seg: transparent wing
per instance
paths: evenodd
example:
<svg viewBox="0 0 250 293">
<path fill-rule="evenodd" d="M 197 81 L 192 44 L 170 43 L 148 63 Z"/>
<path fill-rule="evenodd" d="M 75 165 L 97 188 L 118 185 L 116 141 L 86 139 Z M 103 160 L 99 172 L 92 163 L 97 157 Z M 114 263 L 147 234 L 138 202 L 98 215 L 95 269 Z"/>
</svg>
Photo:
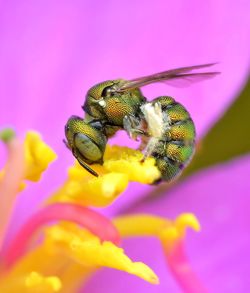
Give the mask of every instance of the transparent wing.
<svg viewBox="0 0 250 293">
<path fill-rule="evenodd" d="M 205 72 L 203 73 L 198 73 L 188 74 L 178 75 L 169 79 L 165 80 L 162 80 L 162 82 L 168 85 L 176 87 L 186 87 L 191 85 L 191 84 L 212 78 L 221 73 L 219 72 Z"/>
<path fill-rule="evenodd" d="M 158 82 L 165 82 L 171 84 L 175 86 L 183 86 L 183 84 L 188 85 L 191 83 L 196 82 L 207 79 L 212 78 L 221 72 L 216 71 L 210 72 L 206 72 L 188 73 L 194 70 L 205 68 L 215 65 L 217 63 L 211 63 L 207 64 L 191 66 L 173 69 L 162 72 L 147 76 L 141 77 L 127 81 L 124 81 L 115 91 L 121 92 L 125 91 L 129 89 L 140 87 L 153 83 Z M 173 83 L 169 81 L 176 81 L 178 80 L 182 81 L 179 85 L 175 82 Z"/>
</svg>

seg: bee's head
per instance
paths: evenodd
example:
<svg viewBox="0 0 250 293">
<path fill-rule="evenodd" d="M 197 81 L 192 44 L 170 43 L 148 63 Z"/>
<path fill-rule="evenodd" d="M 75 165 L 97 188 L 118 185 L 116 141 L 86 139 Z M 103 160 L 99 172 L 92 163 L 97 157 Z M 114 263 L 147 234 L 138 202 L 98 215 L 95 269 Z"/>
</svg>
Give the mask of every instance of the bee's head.
<svg viewBox="0 0 250 293">
<path fill-rule="evenodd" d="M 84 120 L 79 117 L 75 116 L 71 116 L 67 122 L 65 126 L 65 134 L 67 141 L 65 142 L 66 144 L 80 164 L 91 173 L 96 176 L 98 175 L 86 164 L 91 164 L 96 163 L 103 164 L 103 157 L 107 141 L 106 137 L 102 130 L 97 128 L 89 122 L 85 122 Z"/>
<path fill-rule="evenodd" d="M 106 104 L 105 99 L 110 97 L 116 93 L 116 89 L 117 85 L 122 81 L 120 80 L 109 80 L 97 84 L 90 88 L 87 93 L 84 105 L 82 107 L 83 110 L 90 115 L 97 118 L 104 118 L 102 112 L 103 114 L 103 108 L 105 108 Z"/>
</svg>

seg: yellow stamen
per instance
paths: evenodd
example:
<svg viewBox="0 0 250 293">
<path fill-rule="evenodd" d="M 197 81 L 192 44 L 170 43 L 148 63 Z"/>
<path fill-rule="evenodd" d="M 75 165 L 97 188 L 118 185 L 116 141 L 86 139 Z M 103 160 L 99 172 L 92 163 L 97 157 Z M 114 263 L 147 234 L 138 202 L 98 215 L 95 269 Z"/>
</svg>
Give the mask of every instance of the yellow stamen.
<svg viewBox="0 0 250 293">
<path fill-rule="evenodd" d="M 112 203 L 126 188 L 128 184 L 128 178 L 126 175 L 117 173 L 110 173 L 104 175 L 97 178 L 92 176 L 92 177 L 85 181 L 84 177 L 80 179 L 76 178 L 69 178 L 59 190 L 54 193 L 53 197 L 49 199 L 49 203 L 56 202 L 65 202 L 76 203 L 87 206 L 92 206 L 101 207 L 106 206 Z M 82 170 L 79 170 L 79 174 L 81 172 L 86 173 Z"/>
<path fill-rule="evenodd" d="M 18 250 L 21 236 L 16 237 L 17 241 L 10 253 L 13 257 L 13 266 L 7 270 L 0 283 L 0 292 L 76 292 L 84 280 L 97 269 L 103 266 L 120 270 L 137 276 L 153 284 L 159 284 L 158 278 L 148 266 L 141 262 L 133 262 L 126 255 L 123 249 L 117 246 L 106 238 L 98 237 L 72 223 L 65 222 L 45 228 L 45 235 L 43 240 L 28 253 L 25 249 L 21 257 L 15 257 L 14 252 Z M 100 175 L 97 179 L 90 174 L 77 163 L 69 169 L 68 177 L 63 186 L 59 188 L 50 201 L 74 203 L 76 207 L 83 205 L 101 207 L 111 204 L 126 188 L 130 181 L 134 181 L 149 184 L 159 179 L 161 175 L 156 166 L 154 158 L 149 158 L 142 162 L 143 154 L 138 151 L 116 146 L 112 147 L 107 146 L 103 165 L 93 165 L 93 169 Z M 194 215 L 190 214 L 183 214 L 174 221 L 148 215 L 124 216 L 113 220 L 122 237 L 143 236 L 155 236 L 161 240 L 167 260 L 171 269 L 183 282 L 185 289 L 189 286 L 187 281 L 188 275 L 182 276 L 178 270 L 187 264 L 187 260 L 183 257 L 180 262 L 176 261 L 179 257 L 186 229 L 190 227 L 199 232 L 200 226 Z M 34 132 L 29 132 L 26 137 L 24 147 L 21 153 L 25 163 L 16 183 L 9 179 L 12 192 L 14 196 L 21 187 L 20 183 L 22 179 L 38 181 L 50 162 L 56 158 L 56 154 L 43 142 L 38 134 Z M 7 165 L 4 171 L 0 175 L 0 180 L 4 184 L 12 170 Z M 96 223 L 97 216 L 93 222 L 87 215 L 87 223 Z M 99 230 L 100 225 L 96 224 Z M 82 213 L 77 218 L 82 217 Z M 21 231 L 20 235 L 25 235 Z"/>
<path fill-rule="evenodd" d="M 189 263 L 184 251 L 184 239 L 187 228 L 191 228 L 196 231 L 200 231 L 200 226 L 198 221 L 194 215 L 189 213 L 180 215 L 175 221 L 166 220 L 163 218 L 146 215 L 126 216 L 120 217 L 114 220 L 115 225 L 123 237 L 140 236 L 154 236 L 160 239 L 166 259 L 169 268 L 183 292 L 199 292 L 203 293 L 207 292 L 202 283 L 193 271 L 191 266 Z"/>
<path fill-rule="evenodd" d="M 141 152 L 124 147 L 113 146 L 113 147 L 108 146 L 105 153 L 103 166 L 99 165 L 94 165 L 90 166 L 101 176 L 97 178 L 88 173 L 88 172 L 77 163 L 68 170 L 68 178 L 62 187 L 58 189 L 49 201 L 50 202 L 67 202 L 76 203 L 89 206 L 102 207 L 109 205 L 125 190 L 130 180 L 148 184 L 152 183 L 160 177 L 160 173 L 155 164 L 155 160 L 152 158 L 148 158 L 142 163 L 143 154 Z"/>
<path fill-rule="evenodd" d="M 74 284 L 79 283 L 80 279 L 84 278 L 97 269 L 101 267 L 108 267 L 118 269 L 137 276 L 153 284 L 158 284 L 159 280 L 153 271 L 147 266 L 140 262 L 133 262 L 127 257 L 122 248 L 120 248 L 108 241 L 101 242 L 96 236 L 72 223 L 64 222 L 59 225 L 55 225 L 49 228 L 46 228 L 45 239 L 42 245 L 29 254 L 24 258 L 19 261 L 12 271 L 12 275 L 23 273 L 27 271 L 34 270 L 41 272 L 42 274 L 55 272 L 62 282 L 63 286 L 68 288 Z"/>
<path fill-rule="evenodd" d="M 164 218 L 148 215 L 131 215 L 119 217 L 113 220 L 115 225 L 120 233 L 122 237 L 145 236 L 154 236 L 160 239 L 164 245 L 167 251 L 171 251 L 176 243 L 181 239 L 185 237 L 186 228 L 191 228 L 196 231 L 200 231 L 200 226 L 198 221 L 194 215 L 189 213 L 180 215 L 175 221 L 172 221 Z"/>
<path fill-rule="evenodd" d="M 158 235 L 166 226 L 170 226 L 171 225 L 171 221 L 165 219 L 165 218 L 143 214 L 138 214 L 134 215 L 131 215 L 121 216 L 114 219 L 113 221 L 118 230 L 122 238 L 137 236 L 158 236 Z"/>
<path fill-rule="evenodd" d="M 26 135 L 24 143 L 24 146 L 19 146 L 20 151 L 23 150 L 24 154 L 24 169 L 23 180 L 35 181 L 39 180 L 42 174 L 47 168 L 50 163 L 57 157 L 54 151 L 47 145 L 42 141 L 41 136 L 37 133 L 33 131 L 29 131 Z M 8 165 L 8 164 L 0 171 L 0 184 L 3 179 Z M 8 142 L 9 150 L 13 149 L 12 148 L 11 144 L 14 144 L 15 138 L 12 143 L 10 133 L 6 139 L 6 141 L 8 137 Z M 23 181 L 19 183 L 19 192 L 25 189 L 26 183 Z M 17 158 L 14 162 L 15 166 L 12 170 L 16 169 L 19 164 Z"/>
<path fill-rule="evenodd" d="M 116 246 L 112 243 L 107 241 L 101 242 L 97 237 L 85 230 L 79 229 L 77 226 L 65 223 L 63 227 L 55 226 L 47 230 L 48 236 L 48 240 L 47 244 L 53 245 L 58 244 L 60 245 L 66 255 L 71 257 L 75 262 L 80 263 L 85 267 L 96 268 L 103 266 L 119 269 L 135 275 L 151 283 L 156 284 L 158 283 L 158 279 L 151 269 L 144 264 L 139 262 L 132 262 L 124 253 L 123 249 Z"/>
<path fill-rule="evenodd" d="M 51 289 L 52 292 L 57 292 L 61 289 L 62 285 L 60 279 L 57 277 L 53 276 L 45 277 L 40 274 L 36 272 L 31 272 L 30 275 L 28 275 L 25 281 L 25 285 L 29 288 L 33 290 L 37 290 L 40 287 L 43 291 L 40 292 L 44 292 L 44 291 L 47 286 L 47 290 L 50 289 Z"/>
<path fill-rule="evenodd" d="M 40 135 L 34 132 L 28 132 L 23 145 L 18 139 L 8 135 L 8 139 L 6 144 L 8 148 L 9 156 L 8 160 L 4 169 L 0 171 L 0 209 L 1 213 L 0 222 L 0 248 L 3 241 L 6 228 L 9 222 L 14 203 L 17 193 L 25 188 L 24 179 L 35 181 L 39 180 L 42 173 L 47 167 L 50 162 L 55 159 L 56 156 L 54 152 L 41 140 Z"/>
<path fill-rule="evenodd" d="M 42 173 L 46 170 L 49 164 L 50 163 L 55 160 L 57 156 L 53 150 L 47 145 L 44 143 L 39 134 L 33 131 L 28 131 L 30 132 L 27 132 L 24 144 L 25 146 L 25 179 L 27 180 L 34 181 L 38 181 L 41 177 Z"/>
<path fill-rule="evenodd" d="M 159 179 L 161 175 L 159 170 L 155 165 L 155 160 L 152 158 L 147 158 L 142 164 L 143 155 L 140 151 L 134 150 L 126 147 L 112 146 L 113 147 L 108 146 L 104 158 L 104 166 L 108 172 L 117 172 L 127 174 L 129 178 L 129 181 L 133 181 L 138 182 L 145 184 L 150 184 Z"/>
<path fill-rule="evenodd" d="M 24 293 L 45 293 L 43 292 L 50 293 L 61 292 L 62 286 L 61 280 L 58 277 L 51 275 L 46 276 L 45 274 L 43 275 L 35 271 L 32 271 L 27 273 L 11 274 L 4 275 L 1 279 L 0 284 L 0 292 L 11 293 L 21 292 Z"/>
</svg>

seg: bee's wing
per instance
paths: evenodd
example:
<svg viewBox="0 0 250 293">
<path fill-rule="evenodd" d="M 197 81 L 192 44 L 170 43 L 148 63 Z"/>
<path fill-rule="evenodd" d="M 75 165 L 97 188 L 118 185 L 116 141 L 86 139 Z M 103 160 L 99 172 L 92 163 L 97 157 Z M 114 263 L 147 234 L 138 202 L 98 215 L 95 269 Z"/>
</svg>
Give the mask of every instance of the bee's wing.
<svg viewBox="0 0 250 293">
<path fill-rule="evenodd" d="M 128 81 L 124 81 L 117 90 L 119 92 L 125 91 L 129 89 L 140 87 L 153 83 L 158 82 L 165 82 L 169 83 L 169 81 L 174 80 L 172 81 L 179 79 L 177 80 L 183 81 L 187 84 L 200 81 L 202 80 L 211 78 L 218 74 L 220 74 L 220 72 L 208 72 L 188 73 L 194 70 L 212 66 L 216 64 L 217 63 L 210 63 L 208 64 L 198 65 L 173 69 L 166 71 L 147 76 L 142 77 L 134 79 Z"/>
<path fill-rule="evenodd" d="M 219 72 L 204 72 L 202 73 L 196 73 L 184 74 L 182 75 L 180 74 L 165 80 L 162 80 L 162 82 L 171 86 L 178 87 L 186 87 L 194 83 L 198 82 L 215 77 L 217 75 L 221 73 Z"/>
</svg>

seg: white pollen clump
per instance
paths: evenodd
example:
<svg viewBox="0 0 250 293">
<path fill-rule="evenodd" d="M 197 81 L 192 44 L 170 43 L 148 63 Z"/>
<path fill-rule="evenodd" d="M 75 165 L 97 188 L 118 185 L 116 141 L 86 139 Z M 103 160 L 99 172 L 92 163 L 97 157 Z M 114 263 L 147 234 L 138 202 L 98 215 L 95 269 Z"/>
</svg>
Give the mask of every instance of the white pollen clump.
<svg viewBox="0 0 250 293">
<path fill-rule="evenodd" d="M 163 135 L 164 129 L 164 124 L 163 115 L 160 103 L 155 103 L 153 106 L 152 103 L 147 103 L 141 106 L 141 111 L 143 112 L 145 120 L 146 120 L 147 124 L 147 128 L 148 132 L 152 137 L 159 138 Z"/>
<path fill-rule="evenodd" d="M 150 136 L 150 138 L 147 143 L 145 150 L 144 159 L 150 156 L 154 151 L 160 139 L 163 138 L 164 134 L 166 130 L 170 126 L 169 121 L 170 123 L 169 118 L 166 113 L 163 113 L 160 103 L 155 103 L 154 105 L 151 103 L 147 103 L 141 106 L 141 110 L 144 116 L 144 118 L 147 124 L 147 131 Z"/>
</svg>

